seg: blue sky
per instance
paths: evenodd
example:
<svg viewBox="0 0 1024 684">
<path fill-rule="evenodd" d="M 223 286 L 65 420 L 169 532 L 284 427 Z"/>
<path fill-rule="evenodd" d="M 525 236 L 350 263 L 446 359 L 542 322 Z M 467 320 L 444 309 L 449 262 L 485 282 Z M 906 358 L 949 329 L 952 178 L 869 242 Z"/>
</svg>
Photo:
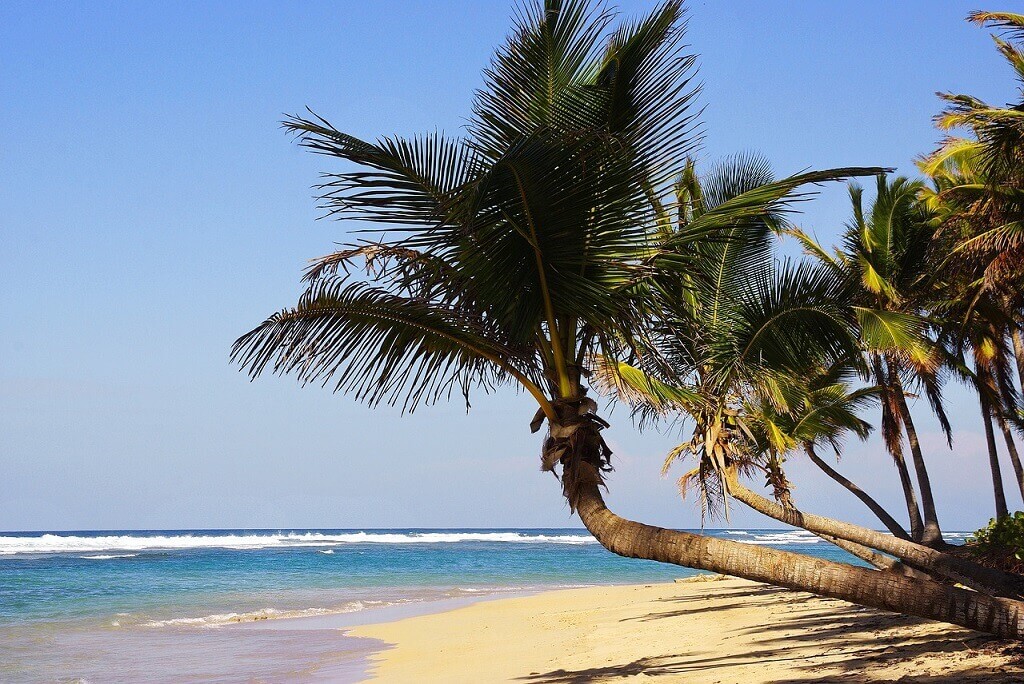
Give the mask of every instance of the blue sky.
<svg viewBox="0 0 1024 684">
<path fill-rule="evenodd" d="M 359 136 L 457 129 L 464 124 L 482 68 L 508 28 L 509 3 L 393 0 L 369 3 L 89 3 L 7 2 L 0 5 L 0 513 L 0 529 L 59 529 L 322 526 L 573 526 L 554 479 L 538 471 L 539 442 L 526 427 L 534 411 L 528 399 L 508 392 L 477 398 L 469 416 L 460 405 L 431 407 L 406 417 L 389 408 L 369 410 L 342 396 L 272 376 L 252 383 L 226 362 L 231 341 L 270 313 L 295 301 L 304 262 L 345 240 L 351 226 L 318 220 L 310 187 L 329 162 L 300 151 L 277 126 L 282 115 L 310 106 L 341 128 Z M 936 90 L 960 90 L 1002 103 L 1013 96 L 1011 80 L 985 32 L 962 21 L 974 2 L 691 2 L 689 42 L 700 57 L 705 138 L 699 159 L 709 163 L 735 151 L 756 150 L 770 157 L 778 173 L 842 165 L 885 165 L 912 174 L 912 158 L 935 145 Z M 923 404 L 916 408 L 947 529 L 976 528 L 992 514 L 991 494 L 976 403 L 966 392 L 950 389 L 957 444 L 947 450 Z M 658 474 L 663 455 L 679 435 L 638 434 L 620 408 L 608 436 L 618 455 L 609 498 L 621 514 L 672 527 L 698 527 L 700 513 Z M 871 523 L 858 502 L 799 462 L 792 463 L 795 495 L 803 507 Z M 875 440 L 849 446 L 841 468 L 899 511 L 897 488 L 889 460 Z M 844 190 L 836 187 L 805 206 L 799 222 L 825 240 L 836 234 L 848 211 Z M 735 509 L 732 526 L 767 526 L 766 521 Z M 619 2 L 624 14 L 635 14 L 653 3 Z M 1021 504 L 1008 481 L 1011 506 Z"/>
</svg>

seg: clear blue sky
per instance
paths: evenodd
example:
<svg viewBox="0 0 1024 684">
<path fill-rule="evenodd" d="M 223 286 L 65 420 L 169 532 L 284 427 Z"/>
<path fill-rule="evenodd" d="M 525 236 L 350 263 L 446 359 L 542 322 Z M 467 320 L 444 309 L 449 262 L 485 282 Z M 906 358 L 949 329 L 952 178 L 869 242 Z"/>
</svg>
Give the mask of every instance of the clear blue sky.
<svg viewBox="0 0 1024 684">
<path fill-rule="evenodd" d="M 553 478 L 538 471 L 539 440 L 527 430 L 533 409 L 526 398 L 507 393 L 476 399 L 468 417 L 459 405 L 430 407 L 410 417 L 386 408 L 370 411 L 341 396 L 271 376 L 251 384 L 226 361 L 231 341 L 273 311 L 294 302 L 304 261 L 345 240 L 347 225 L 318 221 L 310 187 L 329 162 L 300 151 L 277 127 L 282 115 L 309 106 L 359 136 L 460 128 L 491 50 L 505 35 L 511 8 L 505 0 L 462 2 L 392 0 L 385 2 L 121 3 L 3 2 L 0 11 L 0 529 L 51 529 L 317 526 L 563 526 L 573 524 Z M 1001 102 L 1012 97 L 1012 85 L 985 32 L 962 21 L 975 2 L 786 2 L 692 2 L 689 41 L 700 58 L 706 138 L 700 158 L 709 162 L 735 151 L 759 150 L 772 159 L 778 173 L 838 165 L 890 165 L 912 173 L 911 160 L 938 140 L 929 118 L 939 109 L 934 90 L 964 91 Z M 692 502 L 679 502 L 672 480 L 658 479 L 659 463 L 677 435 L 639 434 L 619 409 L 609 435 L 617 456 L 611 499 L 621 513 L 668 526 L 695 527 L 700 520 Z M 958 442 L 950 453 L 918 405 L 945 527 L 978 527 L 993 511 L 974 399 L 951 392 Z M 889 459 L 875 440 L 848 448 L 842 468 L 899 511 Z M 796 498 L 805 507 L 871 523 L 854 499 L 795 462 Z M 801 223 L 825 239 L 835 233 L 848 212 L 843 190 L 836 188 L 807 205 Z M 764 526 L 764 519 L 736 511 L 733 526 Z M 632 0 L 619 4 L 627 15 L 652 5 Z"/>
</svg>

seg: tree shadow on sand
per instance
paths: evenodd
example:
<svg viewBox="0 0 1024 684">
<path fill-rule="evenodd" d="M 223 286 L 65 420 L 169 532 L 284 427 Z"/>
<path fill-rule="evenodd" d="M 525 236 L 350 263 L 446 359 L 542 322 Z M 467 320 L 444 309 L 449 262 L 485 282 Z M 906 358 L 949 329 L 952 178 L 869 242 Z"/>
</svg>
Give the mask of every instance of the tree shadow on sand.
<svg viewBox="0 0 1024 684">
<path fill-rule="evenodd" d="M 892 681 L 935 684 L 1003 684 L 1024 682 L 1024 646 L 955 627 L 937 634 L 908 634 L 905 628 L 928 622 L 916 618 L 879 612 L 839 601 L 818 599 L 804 611 L 798 604 L 805 603 L 808 595 L 772 588 L 767 590 L 774 605 L 783 598 L 790 612 L 781 614 L 770 623 L 735 630 L 737 652 L 695 651 L 644 657 L 630 662 L 577 670 L 561 669 L 519 677 L 519 681 L 547 684 L 574 684 L 609 681 L 640 675 L 655 677 L 715 670 L 723 682 L 748 681 L 747 667 L 784 663 L 789 673 L 771 682 L 777 684 Z M 712 590 L 698 595 L 660 600 L 683 606 L 677 609 L 630 618 L 642 622 L 699 615 L 717 610 L 742 609 L 745 603 L 729 599 L 768 596 L 760 590 L 745 591 Z M 927 668 L 941 655 L 943 674 L 927 674 Z M 715 600 L 713 606 L 701 605 L 688 608 L 685 604 Z M 820 601 L 827 601 L 829 610 L 823 615 Z M 1010 664 L 993 668 L 993 661 Z M 810 656 L 807 646 L 815 646 Z"/>
</svg>

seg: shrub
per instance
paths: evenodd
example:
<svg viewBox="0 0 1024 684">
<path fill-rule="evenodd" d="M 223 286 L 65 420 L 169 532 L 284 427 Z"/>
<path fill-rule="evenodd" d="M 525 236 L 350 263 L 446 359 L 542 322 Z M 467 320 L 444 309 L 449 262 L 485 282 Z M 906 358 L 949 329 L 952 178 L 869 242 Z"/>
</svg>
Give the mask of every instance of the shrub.
<svg viewBox="0 0 1024 684">
<path fill-rule="evenodd" d="M 1011 515 L 997 519 L 992 519 L 987 526 L 979 530 L 967 541 L 967 545 L 975 555 L 992 565 L 1015 572 L 1024 571 L 1024 511 L 1019 511 Z"/>
</svg>

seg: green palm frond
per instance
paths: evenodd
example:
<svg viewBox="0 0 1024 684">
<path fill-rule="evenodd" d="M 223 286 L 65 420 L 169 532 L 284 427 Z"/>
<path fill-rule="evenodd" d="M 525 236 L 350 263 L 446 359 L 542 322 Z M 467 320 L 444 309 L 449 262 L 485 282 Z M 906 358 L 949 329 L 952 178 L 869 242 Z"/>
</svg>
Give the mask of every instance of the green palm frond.
<svg viewBox="0 0 1024 684">
<path fill-rule="evenodd" d="M 700 393 L 686 386 L 668 384 L 636 367 L 624 362 L 601 357 L 593 360 L 590 367 L 591 373 L 590 382 L 600 394 L 613 397 L 632 408 L 636 414 L 645 420 L 653 420 L 676 414 L 696 414 L 706 406 L 706 401 Z"/>
<path fill-rule="evenodd" d="M 232 359 L 248 369 L 253 378 L 269 367 L 276 373 L 294 375 L 304 383 L 333 384 L 335 390 L 348 392 L 369 404 L 402 402 L 405 409 L 412 409 L 419 403 L 446 398 L 457 387 L 464 395 L 472 385 L 488 387 L 514 379 L 529 389 L 536 387 L 518 352 L 495 341 L 482 320 L 471 320 L 454 310 L 397 296 L 364 283 L 329 280 L 313 283 L 295 307 L 275 314 L 234 343 Z"/>
<path fill-rule="evenodd" d="M 925 367 L 934 364 L 934 350 L 926 335 L 927 325 L 925 320 L 915 314 L 860 306 L 855 306 L 854 310 L 860 327 L 862 343 L 868 352 L 886 354 L 897 354 L 905 356 L 918 366 Z"/>
</svg>

